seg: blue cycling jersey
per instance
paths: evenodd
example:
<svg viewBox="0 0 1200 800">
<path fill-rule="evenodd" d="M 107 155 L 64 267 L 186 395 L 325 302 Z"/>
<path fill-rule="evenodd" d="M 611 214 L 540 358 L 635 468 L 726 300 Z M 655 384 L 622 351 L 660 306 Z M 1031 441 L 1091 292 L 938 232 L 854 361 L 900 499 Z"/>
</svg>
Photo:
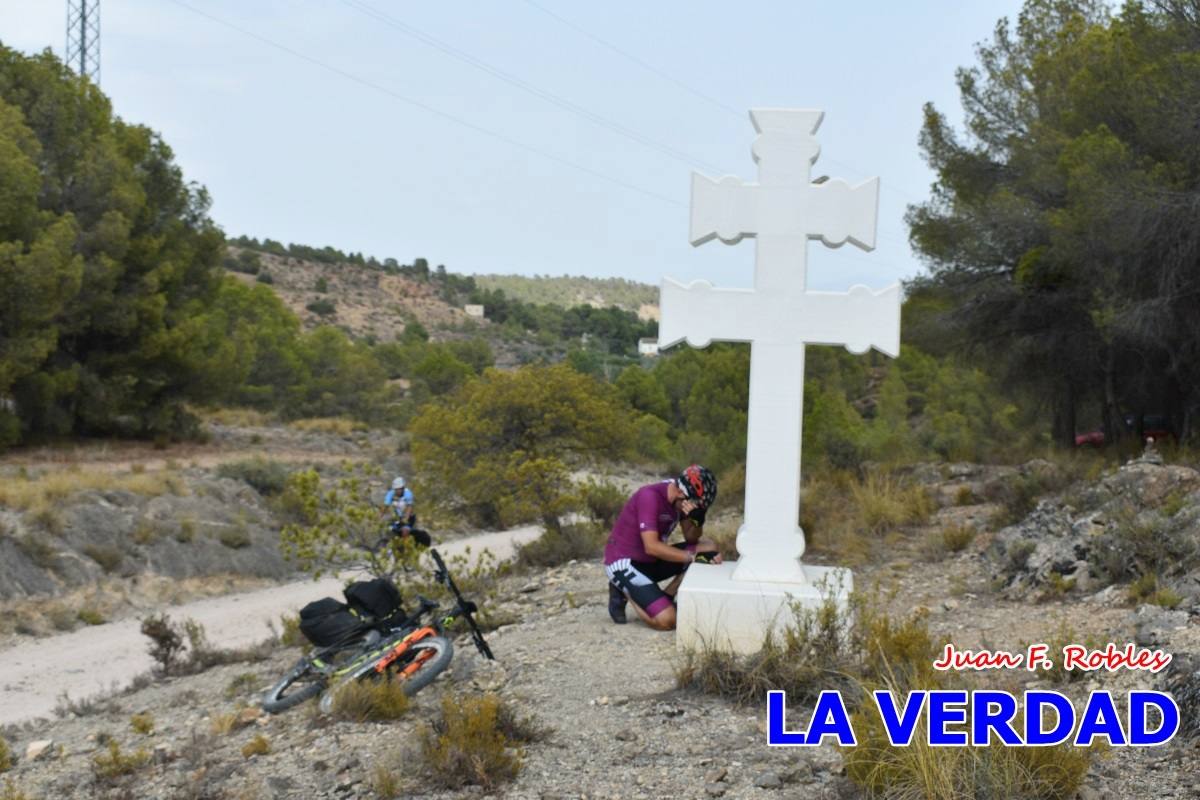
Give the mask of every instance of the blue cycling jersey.
<svg viewBox="0 0 1200 800">
<path fill-rule="evenodd" d="M 413 505 L 414 501 L 414 496 L 411 490 L 406 487 L 398 493 L 396 489 L 389 489 L 385 497 L 384 504 L 390 506 L 398 510 L 402 507 L 410 509 Z"/>
</svg>

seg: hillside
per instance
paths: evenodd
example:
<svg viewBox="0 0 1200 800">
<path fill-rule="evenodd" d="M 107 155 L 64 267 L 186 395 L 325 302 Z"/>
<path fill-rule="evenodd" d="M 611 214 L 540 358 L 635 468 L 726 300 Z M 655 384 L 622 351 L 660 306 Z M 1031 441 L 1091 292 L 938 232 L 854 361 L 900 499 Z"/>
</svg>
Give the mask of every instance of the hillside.
<svg viewBox="0 0 1200 800">
<path fill-rule="evenodd" d="M 461 307 L 452 306 L 440 297 L 436 286 L 407 276 L 391 274 L 352 262 L 329 263 L 295 257 L 255 251 L 261 265 L 255 275 L 234 270 L 230 271 L 249 284 L 262 280 L 264 274 L 270 276 L 270 286 L 285 304 L 300 317 L 306 329 L 329 323 L 340 327 L 357 337 L 371 337 L 380 342 L 394 341 L 414 320 L 429 330 L 457 327 L 469 319 Z M 234 262 L 247 250 L 230 246 L 230 255 Z M 322 313 L 322 301 L 326 301 L 332 308 Z"/>
<path fill-rule="evenodd" d="M 616 306 L 636 313 L 643 319 L 658 319 L 658 287 L 621 278 L 595 278 L 583 276 L 559 276 L 477 275 L 473 276 L 478 285 L 488 290 L 502 290 L 507 296 L 530 303 L 558 305 L 562 306 L 587 305 L 598 307 Z"/>
</svg>

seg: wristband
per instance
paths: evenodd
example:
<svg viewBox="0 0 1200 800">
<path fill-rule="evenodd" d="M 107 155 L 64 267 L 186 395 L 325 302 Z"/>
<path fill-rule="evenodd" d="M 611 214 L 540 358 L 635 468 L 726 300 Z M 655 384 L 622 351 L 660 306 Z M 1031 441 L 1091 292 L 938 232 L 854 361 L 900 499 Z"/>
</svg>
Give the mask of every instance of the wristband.
<svg viewBox="0 0 1200 800">
<path fill-rule="evenodd" d="M 698 543 L 690 543 L 685 546 L 686 551 L 693 556 L 693 561 L 697 551 L 698 547 Z"/>
</svg>

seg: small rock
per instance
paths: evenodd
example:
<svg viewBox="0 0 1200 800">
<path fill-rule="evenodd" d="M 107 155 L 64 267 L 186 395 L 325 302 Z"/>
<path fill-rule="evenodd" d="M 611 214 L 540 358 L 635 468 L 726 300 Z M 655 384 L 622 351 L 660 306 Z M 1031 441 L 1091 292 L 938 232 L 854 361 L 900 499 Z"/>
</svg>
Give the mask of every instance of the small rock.
<svg viewBox="0 0 1200 800">
<path fill-rule="evenodd" d="M 45 740 L 39 740 L 32 742 L 27 746 L 25 754 L 25 761 L 30 762 L 36 761 L 48 752 L 53 744 L 53 740 L 47 739 Z"/>
<path fill-rule="evenodd" d="M 718 798 L 724 796 L 726 793 L 727 789 L 725 785 L 720 783 L 710 783 L 705 786 L 705 792 L 710 797 Z"/>
<path fill-rule="evenodd" d="M 518 590 L 520 593 L 527 594 L 532 593 L 538 591 L 541 587 L 538 583 L 534 582 L 529 582 L 524 585 Z"/>
<path fill-rule="evenodd" d="M 783 782 L 780 776 L 774 771 L 769 770 L 760 774 L 754 779 L 753 783 L 757 788 L 773 789 L 781 787 Z"/>
<path fill-rule="evenodd" d="M 728 772 L 726 768 L 722 767 L 708 773 L 705 777 L 705 781 L 709 783 L 715 783 L 723 781 L 727 775 Z"/>
<path fill-rule="evenodd" d="M 178 756 L 172 750 L 169 744 L 164 743 L 156 744 L 153 750 L 153 761 L 157 764 L 166 764 L 173 760 Z"/>
<path fill-rule="evenodd" d="M 637 741 L 637 734 L 632 731 L 623 729 L 616 733 L 615 737 L 618 741 L 629 742 Z"/>
<path fill-rule="evenodd" d="M 263 709 L 256 707 L 249 707 L 241 710 L 238 714 L 235 723 L 236 728 L 241 728 L 253 724 L 264 715 Z"/>
<path fill-rule="evenodd" d="M 955 610 L 960 606 L 959 602 L 955 599 L 951 598 L 943 601 L 941 605 L 945 611 L 951 611 Z"/>
<path fill-rule="evenodd" d="M 630 698 L 623 696 L 616 696 L 611 699 L 611 704 L 614 706 L 623 706 L 629 703 Z"/>
<path fill-rule="evenodd" d="M 611 699 L 607 696 L 602 696 L 596 700 L 597 705 L 604 706 L 608 705 Z"/>
</svg>

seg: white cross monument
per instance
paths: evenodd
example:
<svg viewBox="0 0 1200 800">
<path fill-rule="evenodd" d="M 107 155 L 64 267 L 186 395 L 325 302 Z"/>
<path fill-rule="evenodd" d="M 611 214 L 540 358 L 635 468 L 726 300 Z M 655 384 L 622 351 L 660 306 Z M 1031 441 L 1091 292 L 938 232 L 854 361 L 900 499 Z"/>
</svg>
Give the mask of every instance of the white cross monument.
<svg viewBox="0 0 1200 800">
<path fill-rule="evenodd" d="M 744 651 L 757 650 L 767 629 L 779 623 L 790 603 L 817 605 L 826 586 L 843 600 L 853 584 L 849 571 L 801 564 L 805 538 L 798 522 L 805 344 L 837 344 L 859 354 L 873 347 L 893 357 L 899 353 L 900 289 L 898 283 L 877 293 L 857 284 L 844 294 L 806 290 L 807 239 L 818 238 L 833 248 L 850 241 L 867 251 L 874 248 L 879 186 L 877 177 L 852 187 L 840 179 L 814 185 L 810 171 L 821 150 L 814 135 L 824 115 L 818 110 L 756 109 L 750 115 L 758 136 L 751 151 L 758 166 L 757 184 L 726 176 L 717 181 L 693 174 L 690 241 L 695 247 L 717 237 L 731 245 L 748 236 L 756 239 L 754 289 L 715 289 L 703 280 L 685 287 L 667 277 L 661 289 L 660 347 L 667 347 L 684 339 L 700 348 L 715 340 L 750 342 L 751 355 L 744 523 L 736 536 L 740 560 L 733 564 L 692 566 L 679 589 L 677 641 L 681 648 L 702 642 Z"/>
</svg>

